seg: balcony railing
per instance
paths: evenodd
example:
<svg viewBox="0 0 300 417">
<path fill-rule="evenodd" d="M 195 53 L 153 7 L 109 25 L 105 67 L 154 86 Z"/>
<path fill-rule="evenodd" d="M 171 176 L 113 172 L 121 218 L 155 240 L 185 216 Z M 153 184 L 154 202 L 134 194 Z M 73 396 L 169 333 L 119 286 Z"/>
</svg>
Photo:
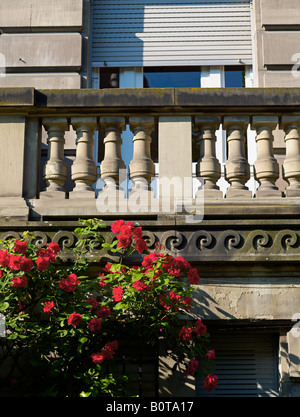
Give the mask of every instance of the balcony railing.
<svg viewBox="0 0 300 417">
<path fill-rule="evenodd" d="M 1 137 L 2 143 L 1 156 L 2 180 L 0 184 L 1 207 L 16 207 L 17 213 L 22 199 L 33 215 L 49 216 L 111 214 L 118 212 L 132 215 L 166 213 L 203 213 L 204 207 L 229 206 L 247 206 L 251 212 L 251 205 L 272 203 L 281 207 L 294 206 L 297 211 L 300 191 L 300 89 L 148 89 L 104 90 L 66 90 L 2 89 L 0 93 Z M 122 138 L 126 130 L 130 130 L 132 138 L 132 159 L 126 169 L 121 150 Z M 69 170 L 66 162 L 65 137 L 70 130 L 74 131 L 74 160 Z M 283 164 L 275 156 L 273 146 L 275 128 L 284 135 L 284 147 Z M 46 134 L 47 156 L 43 167 L 41 162 L 42 131 Z M 95 145 L 102 147 L 103 160 L 95 160 Z M 218 143 L 223 146 L 225 159 L 220 161 L 216 147 Z M 157 139 L 157 161 L 153 157 L 153 134 Z M 127 175 L 132 185 L 128 194 L 125 188 Z M 278 186 L 280 177 L 285 182 Z M 97 188 L 100 179 L 103 187 Z"/>
</svg>

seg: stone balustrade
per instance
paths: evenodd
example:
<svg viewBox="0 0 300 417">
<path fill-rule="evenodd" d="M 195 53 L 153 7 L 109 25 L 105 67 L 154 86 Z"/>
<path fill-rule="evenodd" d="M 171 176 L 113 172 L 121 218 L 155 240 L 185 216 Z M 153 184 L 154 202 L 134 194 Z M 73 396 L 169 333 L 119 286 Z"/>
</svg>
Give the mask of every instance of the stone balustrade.
<svg viewBox="0 0 300 417">
<path fill-rule="evenodd" d="M 182 204 L 188 202 L 187 207 L 201 207 L 219 205 L 225 206 L 269 203 L 299 205 L 296 201 L 300 194 L 300 100 L 294 91 L 289 90 L 290 100 L 284 100 L 276 89 L 265 91 L 234 89 L 235 95 L 225 89 L 218 91 L 219 100 L 207 90 L 174 89 L 176 101 L 168 89 L 163 89 L 155 95 L 151 89 L 131 91 L 131 101 L 127 91 L 77 90 L 71 102 L 70 94 L 62 97 L 54 90 L 39 92 L 21 88 L 26 103 L 14 103 L 14 95 L 0 108 L 2 149 L 1 162 L 3 177 L 0 183 L 0 194 L 4 207 L 19 209 L 22 205 L 22 214 L 28 206 L 32 213 L 53 216 L 92 214 L 137 213 L 136 208 L 140 208 L 142 214 L 156 214 L 164 211 L 166 206 L 169 213 L 189 211 Z M 281 160 L 277 158 L 274 148 L 274 131 L 282 135 Z M 44 168 L 41 164 L 40 154 L 43 131 L 46 136 L 44 143 L 48 152 Z M 69 148 L 73 150 L 75 156 L 70 170 L 66 163 L 66 135 Z M 153 160 L 152 153 L 153 131 L 158 135 L 158 160 Z M 126 168 L 122 153 L 129 147 L 132 151 L 132 159 Z M 224 141 L 225 159 L 221 160 L 217 154 L 217 145 Z M 126 129 L 130 130 L 132 138 L 122 149 L 123 136 Z M 127 176 L 131 184 L 129 194 L 125 193 L 124 180 Z M 95 159 L 95 150 L 102 147 L 103 160 Z M 278 180 L 287 182 L 284 188 L 278 186 Z M 255 163 L 250 163 L 249 155 L 255 155 Z M 23 152 L 15 152 L 15 146 L 22 147 Z M 251 177 L 256 188 L 249 189 Z M 18 165 L 17 176 L 13 170 L 14 165 Z M 99 179 L 104 184 L 98 189 Z M 3 89 L 7 96 L 10 89 Z"/>
</svg>

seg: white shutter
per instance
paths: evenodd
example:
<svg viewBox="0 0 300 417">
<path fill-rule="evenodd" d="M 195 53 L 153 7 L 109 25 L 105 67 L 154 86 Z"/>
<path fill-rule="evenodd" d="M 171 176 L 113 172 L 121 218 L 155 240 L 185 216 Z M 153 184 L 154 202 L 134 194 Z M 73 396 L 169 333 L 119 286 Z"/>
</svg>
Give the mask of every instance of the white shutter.
<svg viewBox="0 0 300 417">
<path fill-rule="evenodd" d="M 216 338 L 212 338 L 212 346 L 215 350 L 216 356 L 215 360 L 216 368 L 213 372 L 217 375 L 219 380 L 217 388 L 209 393 L 202 388 L 203 380 L 198 380 L 196 384 L 196 392 L 198 397 L 273 397 L 278 396 L 277 378 L 278 370 L 276 351 L 276 342 L 277 338 L 272 335 L 264 334 L 246 335 L 232 334 L 230 335 L 223 335 Z"/>
<path fill-rule="evenodd" d="M 240 59 L 244 65 L 251 65 L 252 61 L 250 0 L 233 0 L 229 1 L 219 0 L 94 0 L 93 5 L 92 32 L 92 66 L 97 67 L 109 66 L 113 67 L 142 66 L 215 65 L 237 65 Z"/>
</svg>

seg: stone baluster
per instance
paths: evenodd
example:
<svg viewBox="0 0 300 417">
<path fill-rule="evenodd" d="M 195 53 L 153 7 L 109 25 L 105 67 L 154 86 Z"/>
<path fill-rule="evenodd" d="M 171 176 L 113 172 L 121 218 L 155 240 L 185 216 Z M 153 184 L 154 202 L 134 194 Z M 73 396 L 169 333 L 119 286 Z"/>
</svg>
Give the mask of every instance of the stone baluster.
<svg viewBox="0 0 300 417">
<path fill-rule="evenodd" d="M 282 116 L 280 128 L 284 130 L 285 134 L 286 152 L 286 157 L 283 164 L 283 177 L 288 183 L 285 193 L 287 197 L 300 197 L 300 116 L 292 116 Z"/>
<path fill-rule="evenodd" d="M 272 131 L 275 129 L 278 123 L 278 116 L 253 116 L 251 125 L 252 129 L 256 129 L 257 158 L 254 164 L 255 168 L 255 179 L 259 182 L 259 186 L 256 192 L 256 197 L 264 197 L 281 196 L 281 193 L 275 183 L 279 176 L 279 166 L 273 154 L 273 143 L 274 139 Z"/>
<path fill-rule="evenodd" d="M 133 158 L 129 166 L 130 178 L 133 182 L 134 185 L 131 192 L 138 191 L 150 191 L 149 185 L 155 174 L 155 169 L 154 164 L 151 158 L 151 151 L 150 147 L 151 143 L 151 133 L 154 128 L 154 117 L 133 117 L 135 116 L 129 118 L 129 122 L 130 128 L 134 135 L 133 140 Z"/>
<path fill-rule="evenodd" d="M 251 191 L 245 186 L 250 177 L 250 168 L 247 160 L 245 156 L 246 155 L 245 144 L 245 132 L 249 122 L 249 116 L 224 116 L 223 126 L 227 133 L 228 157 L 225 168 L 225 178 L 230 183 L 230 187 L 226 190 L 226 198 L 240 198 L 251 197 L 252 195 Z"/>
<path fill-rule="evenodd" d="M 121 147 L 122 141 L 121 134 L 126 128 L 125 117 L 111 117 L 104 117 L 100 119 L 100 126 L 104 133 L 104 158 L 101 164 L 101 179 L 106 183 L 105 191 L 114 191 L 119 189 L 121 170 L 127 170 L 121 156 Z"/>
<path fill-rule="evenodd" d="M 196 173 L 197 177 L 203 178 L 204 182 L 203 191 L 204 189 L 204 198 L 222 198 L 223 194 L 222 192 L 216 184 L 221 175 L 221 167 L 220 163 L 216 157 L 216 138 L 215 131 L 220 127 L 221 118 L 217 116 L 199 116 L 195 118 L 195 127 L 199 129 L 200 149 L 200 158 L 197 163 L 196 168 Z"/>
<path fill-rule="evenodd" d="M 51 117 L 42 119 L 42 123 L 46 130 L 48 135 L 47 139 L 48 149 L 48 159 L 43 171 L 43 179 L 47 185 L 46 191 L 40 193 L 40 198 L 48 197 L 65 198 L 66 194 L 64 185 L 67 180 L 67 166 L 64 160 L 64 151 L 65 137 L 64 139 L 65 131 L 69 130 L 68 122 L 66 118 L 60 118 Z"/>
<path fill-rule="evenodd" d="M 76 158 L 71 169 L 72 174 L 71 177 L 75 184 L 75 186 L 72 192 L 70 192 L 69 198 L 84 198 L 88 197 L 95 198 L 95 192 L 92 186 L 97 178 L 97 170 L 95 162 L 93 158 L 93 149 L 94 141 L 93 137 L 94 133 L 97 128 L 97 119 L 93 117 L 71 117 L 71 123 L 76 133 Z"/>
</svg>

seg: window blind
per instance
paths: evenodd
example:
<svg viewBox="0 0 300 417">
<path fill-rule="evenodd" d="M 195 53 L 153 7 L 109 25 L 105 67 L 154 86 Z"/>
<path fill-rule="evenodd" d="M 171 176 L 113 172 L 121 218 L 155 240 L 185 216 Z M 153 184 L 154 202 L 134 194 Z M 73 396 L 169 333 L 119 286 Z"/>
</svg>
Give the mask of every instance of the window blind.
<svg viewBox="0 0 300 417">
<path fill-rule="evenodd" d="M 196 394 L 200 397 L 278 397 L 277 376 L 278 371 L 276 341 L 276 336 L 271 334 L 256 334 L 250 335 L 232 334 L 230 335 L 220 335 L 217 337 L 212 337 L 211 343 L 216 353 L 216 360 L 215 358 L 216 369 L 212 372 L 219 376 L 218 388 L 208 393 L 202 389 L 203 381 L 199 379 L 196 383 Z"/>
<path fill-rule="evenodd" d="M 228 1 L 218 0 L 94 0 L 92 16 L 92 67 L 168 66 L 189 65 L 236 65 L 240 63 L 251 66 L 252 60 L 251 12 L 250 0 L 234 0 Z"/>
</svg>

